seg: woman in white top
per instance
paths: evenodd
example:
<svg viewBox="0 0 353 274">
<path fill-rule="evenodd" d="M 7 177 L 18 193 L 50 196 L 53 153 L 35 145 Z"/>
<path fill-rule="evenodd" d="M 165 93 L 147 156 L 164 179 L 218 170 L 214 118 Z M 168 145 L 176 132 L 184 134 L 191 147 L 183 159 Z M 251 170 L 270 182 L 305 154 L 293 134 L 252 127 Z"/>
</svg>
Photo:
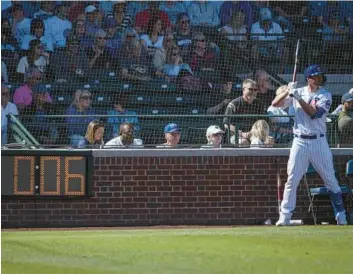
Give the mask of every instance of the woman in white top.
<svg viewBox="0 0 353 274">
<path fill-rule="evenodd" d="M 274 143 L 274 138 L 270 136 L 270 129 L 268 123 L 264 120 L 257 120 L 253 125 L 250 132 L 250 138 L 251 144 L 250 142 L 250 147 L 272 147 Z"/>
<path fill-rule="evenodd" d="M 245 13 L 242 11 L 238 11 L 234 13 L 233 13 L 229 23 L 218 30 L 219 31 L 226 36 L 229 40 L 234 41 L 246 41 L 248 32 L 247 28 L 244 22 L 245 22 Z"/>
<path fill-rule="evenodd" d="M 37 67 L 40 72 L 45 73 L 47 65 L 49 64 L 49 54 L 46 52 L 44 50 L 40 40 L 36 39 L 29 42 L 30 47 L 27 56 L 22 57 L 19 62 L 17 69 L 17 72 L 23 74 L 23 76 L 28 69 L 28 68 L 33 67 Z"/>
<path fill-rule="evenodd" d="M 153 56 L 156 50 L 156 49 L 164 47 L 163 46 L 163 44 L 164 36 L 160 35 L 161 33 L 162 27 L 162 23 L 161 19 L 157 16 L 152 16 L 149 20 L 147 28 L 147 34 L 142 34 L 140 37 L 142 45 L 144 46 L 150 56 Z"/>
</svg>

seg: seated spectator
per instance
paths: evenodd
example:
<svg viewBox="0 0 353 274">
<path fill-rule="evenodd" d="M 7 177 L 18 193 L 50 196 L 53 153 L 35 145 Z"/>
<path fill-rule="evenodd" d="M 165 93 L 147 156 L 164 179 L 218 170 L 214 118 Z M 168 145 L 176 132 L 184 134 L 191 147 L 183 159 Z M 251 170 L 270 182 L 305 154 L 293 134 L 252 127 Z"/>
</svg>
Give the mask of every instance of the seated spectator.
<svg viewBox="0 0 353 274">
<path fill-rule="evenodd" d="M 31 19 L 27 18 L 26 17 L 25 19 L 23 6 L 21 4 L 15 3 L 12 7 L 12 18 L 13 16 L 12 25 L 12 34 L 16 39 L 19 45 L 21 45 L 22 41 L 25 36 L 26 35 L 30 33 L 30 29 Z"/>
<path fill-rule="evenodd" d="M 192 74 L 192 70 L 188 64 L 182 62 L 182 59 L 180 55 L 179 49 L 177 46 L 173 46 L 167 53 L 166 63 L 163 68 L 163 73 L 168 77 L 172 77 L 176 79 L 179 75 L 179 73 L 183 70 L 185 70 Z"/>
<path fill-rule="evenodd" d="M 89 60 L 89 64 L 91 69 L 110 69 L 111 67 L 112 56 L 110 54 L 106 46 L 107 35 L 105 31 L 104 30 L 100 30 L 96 32 L 96 37 L 93 46 L 87 49 L 86 50 L 86 54 Z"/>
<path fill-rule="evenodd" d="M 62 1 L 57 8 L 57 14 L 47 19 L 45 23 L 45 36 L 47 36 L 52 40 L 55 47 L 65 47 L 66 45 L 66 39 L 70 30 L 72 29 L 72 23 L 67 19 L 69 2 Z"/>
<path fill-rule="evenodd" d="M 341 112 L 343 107 L 343 103 L 341 103 L 341 104 L 337 106 L 337 108 L 330 114 L 334 115 L 337 115 Z M 351 89 L 350 89 L 348 93 L 353 94 L 353 88 Z"/>
<path fill-rule="evenodd" d="M 250 29 L 252 24 L 253 24 L 253 10 L 252 5 L 248 2 L 250 1 L 224 1 L 220 8 L 220 13 L 221 25 L 226 26 L 224 25 L 229 25 L 232 16 L 235 14 L 240 11 L 244 13 L 245 15 L 245 23 L 248 29 Z"/>
<path fill-rule="evenodd" d="M 280 25 L 281 25 L 282 29 L 287 29 L 290 31 L 296 26 L 300 27 L 300 23 L 301 25 L 305 16 L 307 12 L 307 7 L 305 2 L 301 1 L 272 1 L 271 5 L 276 16 L 275 17 L 274 21 Z"/>
<path fill-rule="evenodd" d="M 192 50 L 192 38 L 193 36 L 191 28 L 189 15 L 186 13 L 180 13 L 178 15 L 176 28 L 176 32 L 174 33 L 175 39 L 177 44 L 181 50 L 181 56 L 184 58 L 189 55 Z"/>
<path fill-rule="evenodd" d="M 191 21 L 192 26 L 200 26 L 209 27 L 217 26 L 220 24 L 219 9 L 218 4 L 212 1 L 193 1 L 190 5 L 188 9 L 188 13 L 190 17 Z"/>
<path fill-rule="evenodd" d="M 115 1 L 113 8 L 113 12 L 112 14 L 108 14 L 107 17 L 108 18 L 112 17 L 114 20 L 116 24 L 116 28 L 119 35 L 122 35 L 125 30 L 129 28 L 131 28 L 133 19 L 132 18 L 126 11 L 126 7 L 127 5 L 126 1 Z"/>
<path fill-rule="evenodd" d="M 67 130 L 71 145 L 76 147 L 80 141 L 84 139 L 86 129 L 86 125 L 90 123 L 93 120 L 95 120 L 95 112 L 91 108 L 91 93 L 86 90 L 77 90 L 75 94 L 74 100 L 70 107 L 66 111 L 66 116 Z M 74 116 L 78 114 L 80 116 Z"/>
<path fill-rule="evenodd" d="M 32 90 L 33 86 L 34 86 L 41 82 L 42 78 L 42 74 L 38 69 L 34 67 L 35 68 L 30 68 L 26 71 L 25 76 L 25 84 L 16 89 L 14 94 L 13 101 L 17 106 L 20 111 L 24 110 L 27 107 L 31 106 L 33 101 Z M 52 100 L 48 92 L 46 95 L 46 101 L 48 102 L 52 102 Z"/>
<path fill-rule="evenodd" d="M 162 48 L 163 46 L 163 42 L 164 36 L 161 35 L 162 25 L 162 21 L 158 17 L 152 16 L 150 19 L 146 30 L 147 34 L 143 34 L 140 36 L 141 42 L 150 57 L 154 57 L 153 56 L 158 48 Z"/>
<path fill-rule="evenodd" d="M 1 84 L 1 145 L 3 145 L 7 144 L 7 138 L 8 130 L 7 132 L 8 126 L 8 119 L 7 115 L 11 114 L 16 115 L 18 115 L 18 111 L 16 105 L 10 102 L 10 95 L 9 90 L 7 86 L 3 84 Z"/>
<path fill-rule="evenodd" d="M 178 14 L 187 12 L 185 7 L 182 2 L 183 1 L 161 1 L 160 8 L 160 10 L 166 12 L 167 14 L 169 19 L 173 25 L 175 25 L 177 21 Z"/>
<path fill-rule="evenodd" d="M 86 18 L 84 11 L 86 6 L 87 1 L 72 1 L 68 11 L 68 16 L 67 16 L 69 21 L 73 22 L 79 20 L 83 20 L 81 21 L 85 22 Z"/>
<path fill-rule="evenodd" d="M 139 41 L 135 39 L 130 41 L 129 49 L 120 61 L 120 65 L 121 69 L 120 74 L 122 79 L 133 81 L 136 83 L 150 81 L 154 75 L 153 74 L 153 69 L 152 64 L 148 59 L 146 54 L 143 50 L 143 46 L 139 42 Z"/>
<path fill-rule="evenodd" d="M 347 39 L 349 37 L 345 35 L 347 35 L 349 31 L 348 27 L 347 27 L 340 25 L 340 15 L 337 13 L 332 13 L 329 18 L 328 23 L 328 24 L 324 23 L 323 32 L 323 40 L 326 42 L 334 43 L 335 42 L 341 42 Z"/>
<path fill-rule="evenodd" d="M 17 41 L 12 35 L 10 24 L 8 20 L 6 19 L 2 19 L 1 24 L 1 59 L 4 63 L 6 66 L 9 75 L 14 76 L 9 79 L 9 81 L 18 81 L 17 77 L 13 77 L 17 75 L 16 74 L 17 67 L 19 60 L 19 56 L 17 44 Z"/>
<path fill-rule="evenodd" d="M 106 46 L 109 52 L 113 58 L 117 58 L 118 54 L 118 51 L 122 45 L 122 41 L 121 37 L 117 32 L 117 26 L 116 21 L 112 18 L 108 18 L 105 23 L 105 28 L 107 35 L 107 39 Z"/>
<path fill-rule="evenodd" d="M 224 114 L 226 109 L 226 108 L 231 101 L 230 96 L 230 92 L 231 94 L 233 84 L 232 79 L 229 75 L 223 73 L 223 77 L 221 85 L 219 89 L 216 84 L 216 88 L 219 90 L 215 90 L 211 95 L 213 99 L 214 97 L 214 102 L 219 102 L 217 105 L 207 108 L 207 114 Z M 214 88 L 213 85 L 212 88 Z"/>
<path fill-rule="evenodd" d="M 148 9 L 149 5 L 149 2 L 147 1 L 126 1 L 127 3 L 126 9 L 127 13 L 131 15 L 134 19 L 135 18 L 137 13 L 141 12 Z"/>
<path fill-rule="evenodd" d="M 30 41 L 30 47 L 28 51 L 27 56 L 22 57 L 19 62 L 17 69 L 17 72 L 23 75 L 25 75 L 25 73 L 28 69 L 30 67 L 34 67 L 38 68 L 39 71 L 44 74 L 49 63 L 49 53 L 45 52 L 40 40 L 39 39 L 35 39 L 35 40 Z"/>
<path fill-rule="evenodd" d="M 120 135 L 119 128 L 120 130 L 120 125 L 124 123 L 129 123 L 134 125 L 134 130 L 137 137 L 138 135 L 139 137 L 141 128 L 140 127 L 138 117 L 133 115 L 137 115 L 138 114 L 134 111 L 127 108 L 126 109 L 127 99 L 125 96 L 120 96 L 116 102 L 114 102 L 112 110 L 108 110 L 107 114 L 111 116 L 115 115 L 115 117 L 108 117 L 107 123 L 112 127 L 112 136 L 110 137 L 117 137 Z"/>
<path fill-rule="evenodd" d="M 268 123 L 264 120 L 257 120 L 253 125 L 250 131 L 249 138 L 250 136 L 250 147 L 272 147 L 274 144 L 274 139 L 269 135 L 270 131 Z"/>
<path fill-rule="evenodd" d="M 1 61 L 1 83 L 8 83 L 9 81 L 8 72 L 7 67 L 4 61 Z"/>
<path fill-rule="evenodd" d="M 215 54 L 213 52 L 208 45 L 205 36 L 201 33 L 196 33 L 193 38 L 193 51 L 191 55 L 190 62 L 188 57 L 185 61 L 185 62 L 189 63 L 192 70 L 195 71 L 214 70 L 215 66 L 217 62 Z"/>
<path fill-rule="evenodd" d="M 232 15 L 228 24 L 217 30 L 219 31 L 226 36 L 226 38 L 232 41 L 245 41 L 249 38 L 247 38 L 248 31 L 246 25 L 244 24 L 245 20 L 245 15 L 243 11 L 238 11 Z M 247 44 L 241 43 L 241 47 L 245 47 L 246 45 Z"/>
<path fill-rule="evenodd" d="M 147 31 L 146 27 L 147 27 L 151 17 L 157 17 L 161 20 L 163 28 L 162 32 L 166 32 L 166 33 L 170 32 L 171 28 L 171 24 L 167 14 L 163 11 L 159 10 L 159 1 L 150 1 L 148 5 L 148 9 L 142 11 L 137 13 L 135 19 L 135 24 L 134 28 L 136 29 L 138 33 L 143 33 Z"/>
<path fill-rule="evenodd" d="M 104 138 L 103 140 L 104 132 L 104 124 L 98 120 L 93 120 L 95 121 L 90 122 L 87 128 L 86 134 L 84 139 L 80 140 L 78 144 L 78 148 L 94 148 L 98 149 L 103 147 L 104 145 Z"/>
<path fill-rule="evenodd" d="M 281 102 L 281 104 L 276 107 L 271 105 L 268 109 L 267 112 L 270 117 L 270 121 L 271 127 L 271 136 L 275 138 L 276 143 L 280 143 L 282 144 L 290 142 L 293 138 L 293 129 L 292 131 L 293 124 L 293 120 L 289 117 L 271 117 L 272 116 L 281 116 L 294 115 L 294 109 L 292 105 L 290 100 L 286 99 Z M 289 88 L 285 85 L 278 88 L 276 92 L 276 96 L 285 92 Z"/>
<path fill-rule="evenodd" d="M 172 34 L 167 34 L 163 40 L 163 47 L 156 50 L 156 51 L 153 57 L 153 64 L 158 73 L 163 71 L 163 68 L 166 62 L 167 53 L 175 44 L 174 38 Z"/>
<path fill-rule="evenodd" d="M 268 73 L 264 70 L 260 69 L 255 72 L 254 78 L 257 84 L 258 88 L 257 97 L 256 95 L 256 100 L 259 106 L 261 106 L 261 109 L 259 109 L 259 113 L 266 113 L 267 111 L 268 105 L 269 107 L 272 103 L 273 98 L 275 93 L 271 84 L 270 77 Z"/>
<path fill-rule="evenodd" d="M 143 143 L 141 139 L 135 139 L 134 136 L 134 127 L 132 124 L 128 123 L 124 123 L 120 125 L 120 130 L 119 132 L 120 136 L 115 138 L 111 140 L 105 144 L 105 148 L 114 147 L 114 146 L 131 147 L 135 146 L 139 147 L 143 147 Z"/>
<path fill-rule="evenodd" d="M 100 28 L 100 25 L 98 21 L 99 19 L 99 12 L 97 8 L 93 5 L 90 5 L 85 8 L 86 22 L 85 20 L 86 34 L 91 37 L 96 37 L 96 34 Z"/>
<path fill-rule="evenodd" d="M 44 23 L 42 20 L 38 19 L 33 19 L 31 23 L 31 25 L 30 34 L 25 35 L 22 41 L 21 48 L 23 50 L 28 50 L 30 42 L 33 40 L 39 39 L 41 43 L 44 47 L 45 51 L 49 51 L 52 52 L 54 51 L 53 42 L 52 42 L 50 37 L 44 35 L 45 28 Z"/>
<path fill-rule="evenodd" d="M 177 147 L 180 141 L 181 134 L 181 130 L 179 126 L 177 124 L 173 123 L 170 123 L 165 126 L 164 131 L 166 142 L 161 145 L 155 146 L 158 148 L 173 148 Z"/>
<path fill-rule="evenodd" d="M 258 114 L 257 112 L 258 107 L 254 101 L 256 97 L 258 91 L 258 87 L 256 81 L 249 79 L 245 79 L 242 84 L 242 96 L 235 99 L 230 102 L 226 108 L 225 115 L 246 114 Z M 238 132 L 240 145 L 244 139 L 249 139 L 249 133 L 251 126 L 254 122 L 254 118 L 227 117 L 226 115 L 223 120 L 225 128 L 230 130 L 230 135 L 235 136 L 236 129 Z M 233 145 L 239 143 L 234 140 L 232 141 Z"/>
<path fill-rule="evenodd" d="M 327 8 L 328 1 L 307 1 L 308 15 L 310 16 L 312 25 L 316 24 L 318 25 L 322 25 L 324 21 L 323 19 Z"/>
<path fill-rule="evenodd" d="M 122 37 L 122 44 L 118 52 L 119 59 L 124 59 L 127 54 L 130 54 L 131 45 L 136 43 L 135 42 L 136 40 L 139 44 L 139 36 L 135 29 L 129 28 L 130 29 L 126 29 Z"/>
<path fill-rule="evenodd" d="M 85 51 L 80 48 L 80 43 L 78 39 L 74 36 L 69 36 L 67 40 L 67 45 L 64 51 L 58 51 L 53 54 L 51 59 L 52 67 L 55 74 L 55 81 L 60 82 L 82 81 L 87 80 L 90 74 L 90 70 L 89 61 Z"/>
<path fill-rule="evenodd" d="M 338 127 L 340 136 L 339 137 L 340 141 L 340 145 L 353 145 L 353 94 L 349 93 L 347 93 L 342 96 L 342 103 L 343 105 L 342 110 L 339 114 L 338 121 Z"/>
<path fill-rule="evenodd" d="M 53 6 L 54 2 L 52 1 L 41 1 L 40 4 L 40 8 L 38 12 L 34 13 L 34 17 L 35 19 L 44 20 L 42 21 L 46 20 L 53 15 L 54 5 Z"/>
<path fill-rule="evenodd" d="M 90 37 L 91 36 L 86 35 L 86 31 L 85 22 L 84 20 L 76 20 L 74 23 L 73 27 L 73 31 L 71 35 L 68 35 L 72 37 L 72 36 L 76 37 L 79 41 L 82 48 L 88 48 L 92 46 L 93 44 L 94 38 Z"/>
<path fill-rule="evenodd" d="M 224 132 L 218 125 L 213 125 L 209 126 L 206 132 L 207 143 L 208 144 L 201 147 L 202 148 L 221 148 Z"/>
</svg>

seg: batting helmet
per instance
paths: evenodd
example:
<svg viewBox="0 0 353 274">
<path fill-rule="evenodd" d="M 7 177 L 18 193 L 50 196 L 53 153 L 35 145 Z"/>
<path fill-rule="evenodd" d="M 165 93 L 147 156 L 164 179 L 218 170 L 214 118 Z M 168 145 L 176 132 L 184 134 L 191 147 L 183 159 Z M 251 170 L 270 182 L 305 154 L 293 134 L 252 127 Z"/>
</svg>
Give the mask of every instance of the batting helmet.
<svg viewBox="0 0 353 274">
<path fill-rule="evenodd" d="M 326 79 L 326 77 L 324 72 L 319 65 L 315 64 L 313 65 L 311 65 L 304 70 L 304 75 L 305 79 L 306 79 L 312 76 L 321 75 L 323 76 L 323 82 L 325 85 Z"/>
</svg>

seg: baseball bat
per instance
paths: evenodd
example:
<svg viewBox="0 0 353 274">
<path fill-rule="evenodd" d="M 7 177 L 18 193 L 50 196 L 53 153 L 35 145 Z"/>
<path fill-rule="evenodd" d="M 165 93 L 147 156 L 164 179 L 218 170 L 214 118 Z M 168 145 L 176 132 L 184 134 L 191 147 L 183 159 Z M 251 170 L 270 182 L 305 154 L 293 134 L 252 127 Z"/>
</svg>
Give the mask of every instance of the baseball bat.
<svg viewBox="0 0 353 274">
<path fill-rule="evenodd" d="M 295 82 L 296 80 L 297 73 L 297 69 L 299 64 L 299 53 L 300 43 L 300 39 L 298 39 L 297 42 L 295 54 L 295 62 L 293 71 L 292 82 Z"/>
</svg>

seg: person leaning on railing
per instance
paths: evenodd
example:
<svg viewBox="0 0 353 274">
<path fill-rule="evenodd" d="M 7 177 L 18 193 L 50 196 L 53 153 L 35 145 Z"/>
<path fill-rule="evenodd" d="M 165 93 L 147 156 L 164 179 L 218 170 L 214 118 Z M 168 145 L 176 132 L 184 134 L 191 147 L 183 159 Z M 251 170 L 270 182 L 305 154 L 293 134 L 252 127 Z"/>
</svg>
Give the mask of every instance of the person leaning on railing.
<svg viewBox="0 0 353 274">
<path fill-rule="evenodd" d="M 95 121 L 90 122 L 87 128 L 87 131 L 84 139 L 81 139 L 78 143 L 78 148 L 102 148 L 104 144 L 104 138 L 103 140 L 104 132 L 104 124 L 98 120 L 93 120 Z"/>
</svg>

